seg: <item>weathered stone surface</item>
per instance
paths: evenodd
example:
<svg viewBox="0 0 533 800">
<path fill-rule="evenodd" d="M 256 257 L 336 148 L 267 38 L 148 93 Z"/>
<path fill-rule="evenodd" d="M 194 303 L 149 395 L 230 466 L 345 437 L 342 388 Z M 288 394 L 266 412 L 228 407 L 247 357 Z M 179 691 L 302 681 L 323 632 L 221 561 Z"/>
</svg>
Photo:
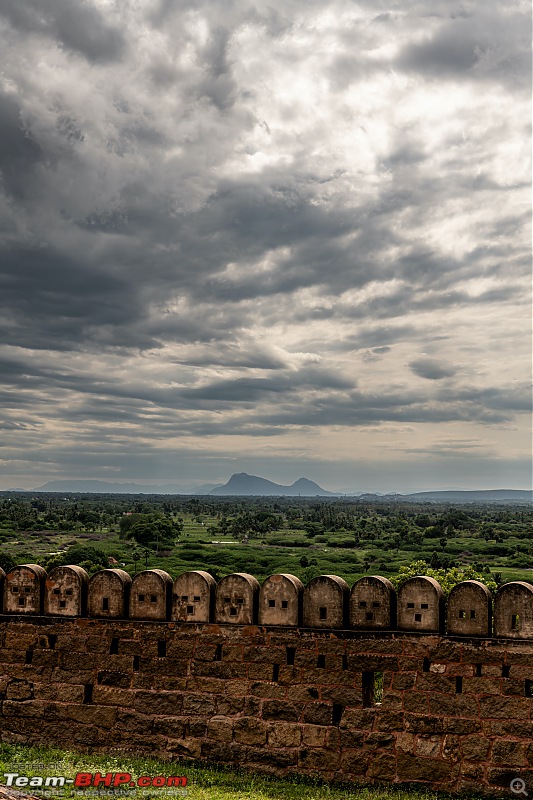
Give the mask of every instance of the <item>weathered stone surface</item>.
<svg viewBox="0 0 533 800">
<path fill-rule="evenodd" d="M 299 747 L 302 740 L 301 728 L 297 725 L 282 723 L 270 723 L 267 728 L 267 739 L 268 745 L 277 748 L 286 748 Z"/>
<path fill-rule="evenodd" d="M 495 741 L 493 746 L 491 759 L 495 763 L 501 763 L 516 766 L 526 766 L 527 762 L 525 754 L 525 743 L 505 739 L 503 740 Z"/>
<path fill-rule="evenodd" d="M 236 720 L 234 726 L 234 737 L 235 741 L 243 744 L 258 745 L 265 745 L 267 737 L 267 726 L 263 721 L 250 717 L 243 717 Z"/>
<path fill-rule="evenodd" d="M 261 716 L 265 719 L 272 720 L 279 720 L 285 722 L 298 722 L 300 715 L 300 709 L 290 703 L 287 703 L 282 700 L 263 700 L 263 707 Z"/>
<path fill-rule="evenodd" d="M 533 643 L 509 639 L 503 647 L 493 640 L 459 641 L 435 635 L 334 632 L 323 630 L 262 631 L 252 626 L 206 625 L 90 619 L 63 620 L 53 624 L 28 618 L 20 630 L 24 648 L 16 650 L 20 622 L 0 620 L 0 644 L 9 630 L 11 647 L 0 667 L 0 722 L 3 740 L 90 747 L 97 753 L 124 747 L 140 753 L 153 751 L 173 756 L 252 765 L 255 769 L 279 775 L 288 771 L 354 781 L 421 780 L 433 788 L 454 789 L 475 784 L 477 792 L 505 788 L 504 777 L 533 773 L 533 699 L 525 695 L 532 670 Z M 362 672 L 383 671 L 382 703 L 363 708 Z"/>
<path fill-rule="evenodd" d="M 398 753 L 397 766 L 397 773 L 400 780 L 407 781 L 414 781 L 437 782 L 448 780 L 451 775 L 451 763 L 442 760 L 431 758 L 423 758 L 401 751 Z"/>
<path fill-rule="evenodd" d="M 233 721 L 231 717 L 215 716 L 209 720 L 208 729 L 208 734 L 209 738 L 222 742 L 230 742 L 233 738 Z"/>
</svg>

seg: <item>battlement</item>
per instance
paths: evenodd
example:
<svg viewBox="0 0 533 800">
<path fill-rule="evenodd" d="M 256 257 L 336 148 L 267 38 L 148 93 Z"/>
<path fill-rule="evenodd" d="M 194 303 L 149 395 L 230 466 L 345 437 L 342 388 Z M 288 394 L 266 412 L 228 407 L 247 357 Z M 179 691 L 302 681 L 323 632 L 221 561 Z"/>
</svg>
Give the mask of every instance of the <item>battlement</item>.
<svg viewBox="0 0 533 800">
<path fill-rule="evenodd" d="M 467 790 L 509 796 L 510 782 L 519 777 L 533 791 L 533 685 L 532 586 L 519 582 L 508 583 L 495 595 L 493 620 L 490 591 L 475 580 L 454 587 L 447 602 L 437 581 L 421 576 L 408 580 L 397 593 L 387 579 L 377 576 L 364 577 L 351 588 L 338 576 L 319 576 L 304 586 L 294 575 L 272 575 L 261 584 L 245 572 L 226 576 L 217 584 L 208 572 L 185 572 L 175 580 L 162 570 L 145 570 L 132 578 L 121 570 L 103 570 L 90 578 L 78 567 L 57 567 L 47 575 L 38 565 L 20 565 L 3 577 L 4 614 L 0 615 L 0 741 L 52 745 L 92 752 L 154 754 L 167 758 L 194 759 L 237 765 L 278 775 L 299 774 L 358 783 L 415 781 L 435 789 Z"/>
<path fill-rule="evenodd" d="M 480 582 L 469 580 L 455 586 L 446 602 L 443 590 L 434 578 L 419 576 L 408 579 L 396 593 L 390 580 L 379 576 L 368 576 L 360 579 L 350 588 L 342 578 L 332 575 L 317 576 L 304 586 L 297 577 L 287 574 L 271 575 L 260 585 L 254 576 L 244 573 L 230 574 L 216 583 L 208 573 L 198 570 L 183 573 L 174 580 L 167 572 L 157 569 L 141 571 L 133 578 L 121 569 L 103 569 L 91 577 L 79 566 L 55 567 L 48 576 L 43 568 L 33 563 L 14 567 L 6 574 L 0 569 L 0 585 L 4 615 L 25 614 L 91 618 L 262 625 L 334 630 L 396 630 L 454 635 L 522 639 L 533 639 L 533 585 L 519 581 L 507 583 L 497 591 L 493 604 L 490 590 Z"/>
</svg>

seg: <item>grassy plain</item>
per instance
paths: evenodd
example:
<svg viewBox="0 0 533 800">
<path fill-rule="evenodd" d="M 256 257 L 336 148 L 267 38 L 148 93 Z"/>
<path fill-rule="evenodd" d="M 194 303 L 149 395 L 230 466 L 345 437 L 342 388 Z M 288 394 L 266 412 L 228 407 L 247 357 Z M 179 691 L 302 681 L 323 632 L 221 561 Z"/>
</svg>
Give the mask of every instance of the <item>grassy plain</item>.
<svg viewBox="0 0 533 800">
<path fill-rule="evenodd" d="M 400 787 L 326 784 L 318 780 L 301 778 L 281 779 L 251 773 L 241 769 L 217 767 L 190 762 L 173 762 L 122 755 L 105 756 L 85 755 L 61 750 L 2 744 L 0 748 L 0 774 L 18 772 L 19 775 L 40 777 L 63 776 L 74 779 L 77 772 L 102 773 L 129 772 L 135 780 L 140 776 L 186 776 L 187 788 L 168 789 L 169 794 L 165 794 L 163 789 L 134 789 L 123 792 L 106 793 L 103 797 L 116 797 L 125 796 L 138 800 L 186 797 L 190 800 L 277 800 L 452 800 L 452 795 L 430 790 L 420 785 L 404 785 Z M 61 797 L 69 798 L 85 796 L 80 790 L 66 788 L 61 792 Z M 469 795 L 470 800 L 478 800 L 478 795 Z M 26 786 L 25 791 L 31 792 L 31 788 Z"/>
<path fill-rule="evenodd" d="M 317 574 L 337 574 L 351 584 L 365 574 L 397 575 L 399 568 L 421 558 L 433 566 L 472 566 L 501 583 L 511 580 L 533 580 L 533 509 L 529 506 L 453 506 L 384 504 L 292 498 L 223 499 L 115 496 L 76 495 L 64 497 L 0 499 L 0 550 L 19 563 L 53 563 L 54 554 L 63 554 L 73 545 L 93 546 L 111 557 L 132 574 L 144 568 L 163 568 L 174 577 L 187 570 L 208 569 L 217 579 L 232 572 L 250 572 L 261 581 L 272 573 L 289 572 L 307 582 Z M 183 527 L 168 548 L 159 547 L 156 541 L 144 548 L 120 535 L 121 520 L 129 514 L 159 514 Z"/>
</svg>

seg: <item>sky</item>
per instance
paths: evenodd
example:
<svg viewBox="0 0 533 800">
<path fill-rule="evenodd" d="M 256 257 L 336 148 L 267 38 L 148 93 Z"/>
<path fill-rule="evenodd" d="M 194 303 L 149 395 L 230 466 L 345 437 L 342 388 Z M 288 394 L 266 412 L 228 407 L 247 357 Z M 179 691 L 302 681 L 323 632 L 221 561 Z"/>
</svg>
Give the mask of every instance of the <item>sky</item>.
<svg viewBox="0 0 533 800">
<path fill-rule="evenodd" d="M 384 3 L 380 0 L 224 0 L 0 0 L 0 150 L 0 488 L 30 488 L 61 478 L 184 484 L 227 481 L 232 473 L 243 471 L 287 484 L 303 475 L 335 491 L 409 491 L 445 488 L 531 488 L 531 234 L 530 230 L 531 8 L 527 0 L 416 0 Z"/>
</svg>

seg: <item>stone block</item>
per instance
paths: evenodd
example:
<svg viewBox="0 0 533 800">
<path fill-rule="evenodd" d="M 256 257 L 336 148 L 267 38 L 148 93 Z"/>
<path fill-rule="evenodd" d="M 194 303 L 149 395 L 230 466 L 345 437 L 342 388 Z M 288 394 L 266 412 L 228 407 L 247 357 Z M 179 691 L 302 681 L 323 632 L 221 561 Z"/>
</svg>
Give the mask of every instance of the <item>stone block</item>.
<svg viewBox="0 0 533 800">
<path fill-rule="evenodd" d="M 218 716 L 214 716 L 209 720 L 208 727 L 208 738 L 221 742 L 231 742 L 233 737 L 233 721 L 230 717 Z"/>
<path fill-rule="evenodd" d="M 300 715 L 300 709 L 296 706 L 281 700 L 264 700 L 262 707 L 262 718 L 266 720 L 276 720 L 292 722 L 298 722 Z M 329 714 L 328 725 L 331 721 L 331 708 L 329 707 Z"/>
<path fill-rule="evenodd" d="M 479 761 L 483 762 L 487 761 L 488 754 L 491 743 L 489 739 L 478 736 L 472 736 L 468 737 L 463 737 L 461 741 L 462 758 L 472 761 Z"/>
<path fill-rule="evenodd" d="M 267 737 L 267 726 L 263 721 L 250 717 L 241 717 L 234 721 L 234 734 L 235 742 L 252 745 L 265 745 Z"/>
<path fill-rule="evenodd" d="M 280 723 L 272 723 L 267 726 L 267 742 L 270 747 L 279 748 L 287 748 L 298 747 L 301 745 L 302 737 L 300 727 L 294 724 Z"/>
<path fill-rule="evenodd" d="M 452 765 L 448 762 L 443 760 L 431 758 L 423 758 L 399 750 L 397 761 L 397 771 L 399 780 L 404 781 L 424 781 L 430 783 L 441 782 L 449 779 L 452 773 Z"/>
<path fill-rule="evenodd" d="M 311 748 L 324 747 L 326 743 L 326 739 L 328 731 L 328 727 L 309 724 L 305 724 L 301 726 L 302 738 L 302 744 L 307 747 Z"/>
<path fill-rule="evenodd" d="M 500 763 L 507 764 L 519 767 L 523 766 L 527 766 L 527 761 L 525 753 L 525 743 L 511 740 L 494 740 L 491 758 L 494 763 Z"/>
</svg>

